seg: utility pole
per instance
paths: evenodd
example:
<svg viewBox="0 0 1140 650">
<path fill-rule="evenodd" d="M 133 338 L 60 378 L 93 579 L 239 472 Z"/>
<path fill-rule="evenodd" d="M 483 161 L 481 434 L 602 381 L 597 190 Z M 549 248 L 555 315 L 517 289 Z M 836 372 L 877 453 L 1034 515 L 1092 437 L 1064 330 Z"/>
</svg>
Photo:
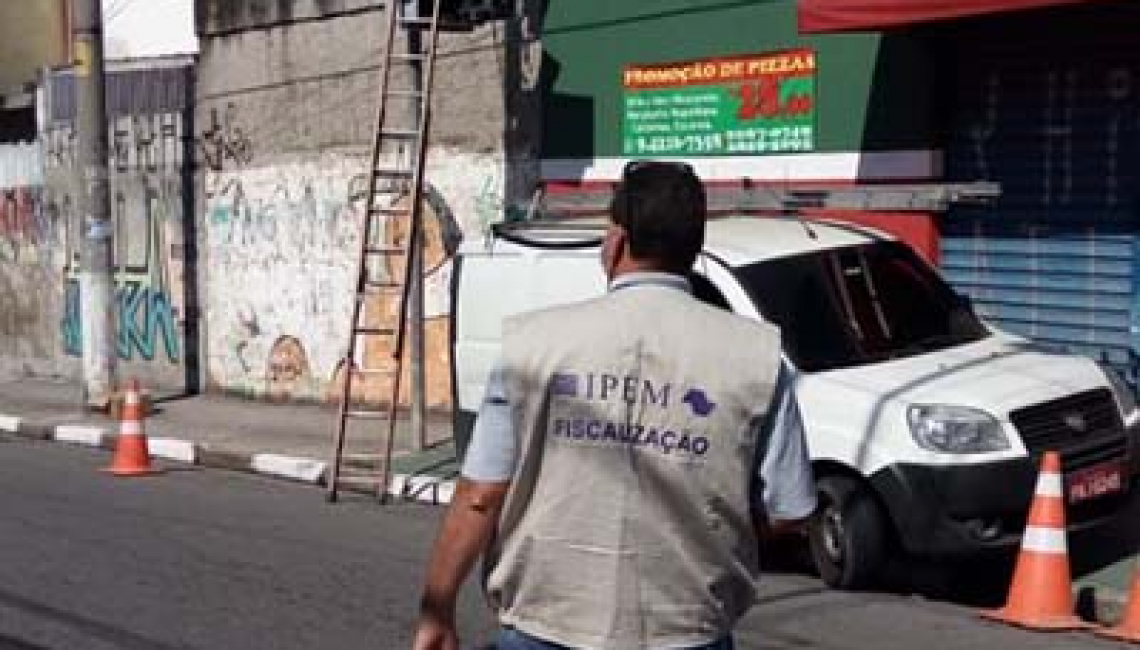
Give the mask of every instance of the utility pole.
<svg viewBox="0 0 1140 650">
<path fill-rule="evenodd" d="M 107 409 L 116 388 L 116 325 L 114 315 L 114 286 L 112 274 L 113 228 L 110 211 L 110 194 L 108 168 L 108 142 L 101 0 L 74 0 L 73 29 L 75 52 L 74 73 L 78 107 L 77 123 L 79 152 L 77 173 L 79 230 L 81 239 L 80 284 L 84 400 L 86 408 Z"/>
<path fill-rule="evenodd" d="M 426 447 L 425 315 L 423 274 L 424 268 L 424 240 L 423 225 L 424 213 L 421 212 L 420 223 L 411 228 L 409 235 L 414 238 L 411 244 L 411 254 L 407 262 L 412 267 L 409 276 L 407 326 L 410 330 L 408 338 L 410 363 L 410 426 L 413 449 L 421 450 Z M 407 52 L 411 55 L 421 55 L 424 46 L 422 29 L 417 25 L 407 27 Z M 413 128 L 420 129 L 420 120 L 424 114 L 423 95 L 416 95 L 410 102 Z M 413 92 L 422 93 L 422 60 L 409 59 L 412 70 L 411 79 Z M 420 3 L 403 4 L 401 8 L 405 12 L 412 10 L 418 18 Z M 419 197 L 409 197 L 414 201 Z M 427 138 L 427 129 L 423 133 Z"/>
</svg>

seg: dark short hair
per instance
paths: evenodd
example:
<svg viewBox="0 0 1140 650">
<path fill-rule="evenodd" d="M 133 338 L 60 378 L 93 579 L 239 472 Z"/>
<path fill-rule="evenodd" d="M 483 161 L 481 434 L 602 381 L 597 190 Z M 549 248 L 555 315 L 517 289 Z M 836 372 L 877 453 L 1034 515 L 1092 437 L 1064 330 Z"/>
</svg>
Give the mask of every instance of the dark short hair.
<svg viewBox="0 0 1140 650">
<path fill-rule="evenodd" d="M 636 259 L 656 263 L 664 270 L 681 273 L 687 272 L 693 264 L 703 245 L 707 212 L 705 191 L 702 183 L 688 164 L 654 161 L 632 161 L 626 165 L 610 206 L 611 221 L 625 229 L 631 256 Z"/>
</svg>

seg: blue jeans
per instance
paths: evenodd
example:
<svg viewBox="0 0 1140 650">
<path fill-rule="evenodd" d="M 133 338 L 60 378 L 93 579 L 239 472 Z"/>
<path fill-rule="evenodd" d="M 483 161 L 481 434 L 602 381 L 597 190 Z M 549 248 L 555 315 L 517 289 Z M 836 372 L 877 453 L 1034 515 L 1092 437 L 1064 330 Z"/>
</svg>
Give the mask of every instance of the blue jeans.
<svg viewBox="0 0 1140 650">
<path fill-rule="evenodd" d="M 494 650 L 572 650 L 568 647 L 541 640 L 511 628 L 504 628 L 500 631 Z M 678 650 L 734 650 L 735 647 L 731 635 L 712 643 Z"/>
</svg>

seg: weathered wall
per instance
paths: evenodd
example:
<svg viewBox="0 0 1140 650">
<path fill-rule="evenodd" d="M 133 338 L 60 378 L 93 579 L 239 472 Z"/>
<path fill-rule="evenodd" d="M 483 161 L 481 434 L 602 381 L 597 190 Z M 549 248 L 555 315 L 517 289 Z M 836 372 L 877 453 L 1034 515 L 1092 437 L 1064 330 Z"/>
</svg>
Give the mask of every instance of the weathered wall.
<svg viewBox="0 0 1140 650">
<path fill-rule="evenodd" d="M 0 376 L 27 374 L 55 375 L 68 374 L 74 370 L 60 352 L 58 333 L 62 310 L 62 291 L 51 288 L 62 288 L 63 279 L 65 222 L 58 205 L 51 203 L 44 187 L 43 155 L 38 144 L 0 146 Z"/>
<path fill-rule="evenodd" d="M 40 69 L 44 67 L 59 65 L 66 61 L 70 38 L 68 25 L 67 0 L 9 0 L 0 4 L 0 93 L 6 93 L 28 83 L 34 82 Z"/>
<path fill-rule="evenodd" d="M 201 46 L 196 137 L 203 192 L 202 240 L 207 338 L 207 377 L 212 387 L 253 396 L 287 399 L 326 399 L 336 386 L 347 341 L 357 249 L 367 186 L 368 155 L 373 135 L 385 14 L 378 4 L 361 0 L 285 0 L 281 2 L 200 0 L 197 6 Z M 506 121 L 504 27 L 495 26 L 443 37 L 437 77 L 427 180 L 432 190 L 427 261 L 428 404 L 443 409 L 451 403 L 448 335 L 450 258 L 461 232 L 475 232 L 501 216 L 509 158 L 526 155 L 529 139 L 515 136 Z M 359 367 L 377 366 L 388 351 L 369 343 L 354 362 Z M 371 322 L 393 317 L 393 304 L 368 304 L 365 309 Z M 364 381 L 360 395 L 381 401 L 387 393 L 384 384 Z M 398 225 L 384 235 L 390 242 L 401 236 Z"/>
<path fill-rule="evenodd" d="M 181 388 L 194 385 L 197 352 L 193 321 L 188 321 L 188 301 L 193 301 L 192 287 L 187 288 L 188 256 L 185 244 L 193 194 L 188 154 L 190 69 L 184 59 L 153 60 L 110 70 L 108 83 L 111 207 L 114 230 L 114 266 L 119 368 L 120 377 L 137 377 L 154 387 Z M 51 354 L 74 359 L 82 354 L 80 311 L 77 170 L 74 79 L 65 71 L 52 76 L 47 86 L 44 133 L 45 197 L 47 220 L 65 235 L 52 242 L 53 270 L 63 273 L 40 286 L 42 292 L 59 296 L 58 313 L 48 311 L 39 336 L 55 335 Z"/>
</svg>

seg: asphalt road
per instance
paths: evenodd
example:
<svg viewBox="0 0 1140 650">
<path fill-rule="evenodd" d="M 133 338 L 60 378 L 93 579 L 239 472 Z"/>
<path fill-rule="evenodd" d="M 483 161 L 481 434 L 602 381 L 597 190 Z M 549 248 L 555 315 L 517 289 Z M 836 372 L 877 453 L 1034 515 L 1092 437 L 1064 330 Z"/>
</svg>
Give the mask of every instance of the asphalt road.
<svg viewBox="0 0 1140 650">
<path fill-rule="evenodd" d="M 0 650 L 316 649 L 407 648 L 423 563 L 441 511 L 430 507 L 399 505 L 382 509 L 362 497 L 329 506 L 318 489 L 248 475 L 191 468 L 173 468 L 161 476 L 142 479 L 114 479 L 97 471 L 110 460 L 105 452 L 0 437 Z M 1083 634 L 1042 635 L 979 622 L 969 607 L 913 595 L 828 592 L 812 576 L 792 571 L 767 577 L 761 600 L 737 633 L 741 650 L 840 649 L 851 648 L 949 650 L 983 648 L 1031 649 L 1118 648 Z M 468 643 L 488 640 L 492 625 L 475 590 L 466 592 L 461 611 L 461 629 Z"/>
</svg>

